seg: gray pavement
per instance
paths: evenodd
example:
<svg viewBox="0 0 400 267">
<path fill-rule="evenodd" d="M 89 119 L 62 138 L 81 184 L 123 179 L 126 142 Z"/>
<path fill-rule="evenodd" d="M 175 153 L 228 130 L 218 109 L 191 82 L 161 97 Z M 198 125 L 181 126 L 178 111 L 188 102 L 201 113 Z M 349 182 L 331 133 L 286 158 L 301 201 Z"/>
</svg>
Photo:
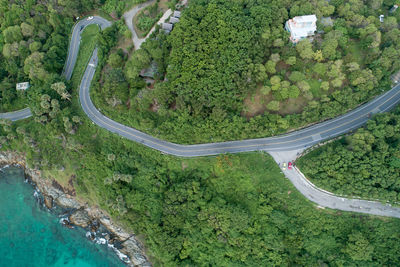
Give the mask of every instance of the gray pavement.
<svg viewBox="0 0 400 267">
<path fill-rule="evenodd" d="M 156 2 L 154 1 L 156 0 L 152 0 L 145 2 L 138 5 L 133 8 L 125 13 L 123 15 L 125 22 L 132 34 L 132 40 L 134 44 L 136 50 L 140 48 L 142 44 L 146 39 L 149 36 L 146 36 L 146 38 L 139 38 L 134 27 L 133 23 L 133 19 L 138 12 L 142 9 Z"/>
<path fill-rule="evenodd" d="M 0 119 L 8 119 L 12 121 L 15 121 L 25 119 L 30 117 L 31 116 L 32 116 L 31 112 L 29 108 L 27 108 L 13 112 L 4 113 L 0 113 Z"/>
<path fill-rule="evenodd" d="M 389 204 L 381 203 L 377 201 L 364 200 L 355 198 L 349 198 L 337 196 L 332 193 L 317 187 L 308 180 L 300 171 L 297 167 L 293 168 L 290 170 L 286 167 L 284 171 L 281 165 L 285 162 L 294 161 L 297 157 L 297 153 L 301 153 L 302 149 L 291 153 L 285 152 L 270 152 L 271 155 L 280 167 L 285 176 L 289 179 L 299 192 L 311 201 L 315 203 L 320 207 L 324 207 L 346 211 L 358 212 L 375 215 L 400 218 L 400 207 L 393 207 Z"/>
<path fill-rule="evenodd" d="M 70 42 L 68 51 L 67 60 L 65 64 L 63 73 L 67 80 L 70 80 L 72 75 L 77 58 L 79 52 L 79 48 L 80 44 L 81 34 L 86 26 L 94 24 L 99 26 L 102 30 L 112 25 L 112 23 L 105 19 L 101 17 L 97 16 L 93 16 L 93 19 L 86 18 L 81 20 L 74 26 Z"/>
<path fill-rule="evenodd" d="M 225 142 L 200 144 L 196 145 L 182 145 L 169 142 L 156 138 L 132 128 L 123 125 L 103 116 L 94 106 L 89 97 L 89 87 L 93 74 L 89 73 L 85 73 L 80 89 L 80 96 L 82 107 L 92 121 L 101 127 L 118 134 L 133 141 L 138 142 L 167 154 L 183 157 L 191 157 L 215 155 L 219 154 L 244 152 L 264 150 L 269 152 L 278 151 L 290 151 L 308 147 L 352 130 L 356 129 L 366 123 L 369 118 L 369 114 L 387 111 L 394 107 L 400 100 L 400 84 L 396 87 L 366 104 L 346 114 L 331 120 L 326 121 L 307 128 L 283 135 L 274 137 Z"/>
</svg>

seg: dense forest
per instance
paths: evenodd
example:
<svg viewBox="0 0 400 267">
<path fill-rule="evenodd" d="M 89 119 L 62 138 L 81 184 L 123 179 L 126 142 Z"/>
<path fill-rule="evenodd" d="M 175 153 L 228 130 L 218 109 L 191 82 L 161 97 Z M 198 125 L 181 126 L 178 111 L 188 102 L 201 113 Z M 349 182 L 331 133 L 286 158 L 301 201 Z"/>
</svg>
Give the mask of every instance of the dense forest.
<svg viewBox="0 0 400 267">
<path fill-rule="evenodd" d="M 300 159 L 298 164 L 305 175 L 313 181 L 317 186 L 339 194 L 354 196 L 371 199 L 378 199 L 384 201 L 390 201 L 391 203 L 400 202 L 400 155 L 399 151 L 400 139 L 400 110 L 398 107 L 395 112 L 378 115 L 368 122 L 364 128 L 359 129 L 356 133 L 329 144 L 323 146 L 313 151 Z"/>
<path fill-rule="evenodd" d="M 400 240 L 400 219 L 376 218 L 366 215 L 319 209 L 304 198 L 280 172 L 279 168 L 268 154 L 257 153 L 190 159 L 181 159 L 165 155 L 119 137 L 93 125 L 82 115 L 82 119 L 74 135 L 53 127 L 53 122 L 40 125 L 31 120 L 10 125 L 5 122 L 0 129 L 0 140 L 3 150 L 14 150 L 26 152 L 30 165 L 42 169 L 44 174 L 56 178 L 60 184 L 71 190 L 76 190 L 77 196 L 105 209 L 115 218 L 133 230 L 142 239 L 155 266 L 195 266 L 199 265 L 222 266 L 286 266 L 290 265 L 389 266 L 399 266 Z"/>
<path fill-rule="evenodd" d="M 267 1 L 249 0 L 245 1 L 193 0 L 183 12 L 182 17 L 169 35 L 158 31 L 136 52 L 114 50 L 104 61 L 108 63 L 93 95 L 96 105 L 109 116 L 134 127 L 172 141 L 189 143 L 270 136 L 317 121 L 338 115 L 353 107 L 390 88 L 390 75 L 400 69 L 399 57 L 400 33 L 398 27 L 399 11 L 389 12 L 395 1 L 387 0 L 363 1 L 359 0 Z M 318 30 L 312 41 L 304 40 L 296 45 L 289 43 L 289 34 L 284 29 L 285 21 L 293 16 L 316 14 Z M 141 78 L 140 71 L 149 67 L 156 67 L 155 81 Z M 380 22 L 379 14 L 385 14 L 384 22 Z"/>
<path fill-rule="evenodd" d="M 25 153 L 30 166 L 41 169 L 46 176 L 53 177 L 62 185 L 75 191 L 78 197 L 103 208 L 142 239 L 155 266 L 273 266 L 280 265 L 400 266 L 400 220 L 319 209 L 305 199 L 280 172 L 279 168 L 267 154 L 257 153 L 190 159 L 171 157 L 121 138 L 92 124 L 81 109 L 77 99 L 76 84 L 67 81 L 60 75 L 65 61 L 69 35 L 75 18 L 96 11 L 116 19 L 112 27 L 96 35 L 103 72 L 97 71 L 95 90 L 103 92 L 113 110 L 123 110 L 123 105 L 131 107 L 129 114 L 138 113 L 132 119 L 142 130 L 155 131 L 171 139 L 200 140 L 200 134 L 207 132 L 204 137 L 227 138 L 243 137 L 286 129 L 293 119 L 273 113 L 247 119 L 240 115 L 249 90 L 272 90 L 265 96 L 275 97 L 277 83 L 269 84 L 272 77 L 280 77 L 279 88 L 284 88 L 288 77 L 282 74 L 288 54 L 299 72 L 310 80 L 322 77 L 331 84 L 331 76 L 316 76 L 301 69 L 302 64 L 314 67 L 314 59 L 302 60 L 297 51 L 299 46 L 292 47 L 285 43 L 287 38 L 281 24 L 286 16 L 315 11 L 314 2 L 279 1 L 193 1 L 170 35 L 156 34 L 137 52 L 118 41 L 129 39 L 121 17 L 128 1 L 8 1 L 0 0 L 1 82 L 12 84 L 0 87 L 2 110 L 16 102 L 15 82 L 30 80 L 32 86 L 25 96 L 34 113 L 34 118 L 13 123 L 0 120 L 0 149 Z M 332 91 L 332 104 L 340 100 L 340 107 L 358 103 L 357 93 L 365 98 L 373 94 L 375 89 L 357 91 L 344 79 L 345 87 Z M 362 55 L 363 62 L 355 72 L 374 67 L 381 68 L 383 81 L 395 67 L 391 59 L 384 69 L 379 63 L 384 52 L 374 56 L 365 48 Z M 137 73 L 153 61 L 157 63 L 159 74 L 153 89 L 148 89 Z M 356 20 L 362 24 L 369 12 L 378 12 L 383 1 L 371 1 L 377 9 L 352 8 L 361 1 L 350 1 L 347 12 L 365 12 Z M 256 81 L 251 68 L 270 65 L 276 61 L 276 73 L 264 74 L 264 80 Z M 382 29 L 382 42 L 378 51 L 393 48 L 397 35 L 388 35 Z M 343 69 L 348 64 L 343 48 L 337 48 L 341 60 Z M 343 1 L 330 0 L 335 17 Z M 24 35 L 22 23 L 30 24 L 33 35 Z M 223 98 L 223 82 L 235 93 Z M 187 96 L 193 94 L 208 106 L 196 106 L 196 99 Z M 317 119 L 305 114 L 297 116 L 306 122 Z M 206 77 L 213 77 L 207 90 L 201 90 L 201 85 L 207 84 Z M 193 86 L 193 93 L 182 87 L 185 80 Z M 226 37 L 223 42 L 216 42 L 217 30 Z M 160 102 L 156 113 L 148 109 L 155 106 L 154 99 Z M 207 37 L 207 45 L 197 46 L 201 38 Z M 325 59 L 320 62 L 329 69 L 331 62 Z M 247 57 L 251 59 L 248 65 L 242 63 Z M 384 9 L 393 3 L 385 0 Z M 289 3 L 298 3 L 291 11 Z M 298 83 L 290 80 L 290 88 Z M 284 43 L 275 41 L 278 35 Z M 190 123 L 195 130 L 189 131 Z"/>
</svg>

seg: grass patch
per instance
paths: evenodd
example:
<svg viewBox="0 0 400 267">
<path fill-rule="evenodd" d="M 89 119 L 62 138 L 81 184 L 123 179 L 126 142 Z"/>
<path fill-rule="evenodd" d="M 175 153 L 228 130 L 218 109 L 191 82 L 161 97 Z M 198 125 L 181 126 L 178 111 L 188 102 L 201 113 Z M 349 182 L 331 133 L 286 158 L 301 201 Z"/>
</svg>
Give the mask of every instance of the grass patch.
<svg viewBox="0 0 400 267">
<path fill-rule="evenodd" d="M 81 36 L 81 42 L 77 59 L 73 73 L 71 79 L 71 83 L 73 88 L 77 88 L 80 83 L 88 62 L 96 45 L 97 41 L 97 35 L 100 31 L 99 25 L 88 25 L 84 30 Z"/>
<path fill-rule="evenodd" d="M 266 94 L 268 95 L 263 95 L 261 91 L 262 86 L 259 86 L 254 94 L 248 94 L 248 95 L 244 100 L 244 109 L 242 112 L 242 116 L 247 117 L 245 118 L 250 118 L 264 113 L 266 109 L 266 104 L 272 100 L 272 94 L 270 93 Z"/>
<path fill-rule="evenodd" d="M 310 90 L 314 97 L 315 98 L 320 98 L 322 94 L 320 87 L 321 84 L 322 83 L 317 80 L 312 79 L 308 81 L 308 82 L 310 86 Z"/>
<path fill-rule="evenodd" d="M 352 41 L 353 42 L 349 42 L 348 48 L 349 50 L 348 54 L 353 58 L 353 60 L 357 62 L 360 66 L 362 69 L 364 66 L 364 59 L 363 61 L 364 56 L 363 49 L 361 46 L 360 42 L 356 42 Z"/>
</svg>

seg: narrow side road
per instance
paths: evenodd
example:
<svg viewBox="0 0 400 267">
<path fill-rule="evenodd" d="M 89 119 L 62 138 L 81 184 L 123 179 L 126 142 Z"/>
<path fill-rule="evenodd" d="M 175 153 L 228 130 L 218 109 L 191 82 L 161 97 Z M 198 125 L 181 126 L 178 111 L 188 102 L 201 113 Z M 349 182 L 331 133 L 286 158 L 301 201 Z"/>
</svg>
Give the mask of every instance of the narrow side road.
<svg viewBox="0 0 400 267">
<path fill-rule="evenodd" d="M 389 204 L 383 204 L 379 202 L 359 199 L 354 199 L 337 196 L 332 193 L 317 187 L 308 180 L 300 171 L 296 166 L 292 170 L 286 169 L 282 171 L 285 175 L 292 183 L 301 194 L 311 201 L 318 204 L 320 207 L 324 207 L 346 211 L 359 212 L 368 214 L 384 216 L 400 218 L 400 207 L 393 207 Z M 285 162 L 293 161 L 297 158 L 297 153 L 301 153 L 302 149 L 298 151 L 284 152 L 270 152 L 271 155 L 280 166 Z"/>
<path fill-rule="evenodd" d="M 16 121 L 28 118 L 31 116 L 32 116 L 32 114 L 29 108 L 26 108 L 24 109 L 12 112 L 4 113 L 0 113 L 0 119 L 8 119 L 12 121 Z"/>
<path fill-rule="evenodd" d="M 143 38 L 139 38 L 136 32 L 135 27 L 133 23 L 133 19 L 139 11 L 140 11 L 144 8 L 156 2 L 154 1 L 156 0 L 151 0 L 146 2 L 145 2 L 136 6 L 130 10 L 123 14 L 123 15 L 125 22 L 132 34 L 132 40 L 134 44 L 136 50 L 140 49 L 141 46 L 145 41 L 151 34 L 155 29 L 155 27 L 153 27 L 147 35 Z M 156 24 L 157 25 L 161 24 L 163 22 L 172 14 L 172 10 L 170 9 L 168 10 L 167 10 Z"/>
</svg>

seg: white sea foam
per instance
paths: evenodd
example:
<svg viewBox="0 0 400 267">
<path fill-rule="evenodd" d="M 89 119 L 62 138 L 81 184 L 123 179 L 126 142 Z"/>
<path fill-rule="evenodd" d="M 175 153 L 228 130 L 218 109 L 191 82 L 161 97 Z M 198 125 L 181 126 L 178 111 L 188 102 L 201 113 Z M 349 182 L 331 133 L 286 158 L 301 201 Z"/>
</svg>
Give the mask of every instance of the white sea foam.
<svg viewBox="0 0 400 267">
<path fill-rule="evenodd" d="M 0 171 L 3 172 L 3 170 L 8 168 L 11 166 L 9 165 L 4 165 L 4 166 L 0 168 Z"/>
<path fill-rule="evenodd" d="M 130 263 L 130 261 L 129 257 L 121 252 L 117 249 L 111 244 L 108 244 L 108 247 L 113 249 L 117 255 L 120 259 L 122 261 L 126 263 Z"/>
<path fill-rule="evenodd" d="M 63 217 L 59 216 L 61 217 L 59 221 L 61 224 L 66 224 L 64 223 L 65 221 L 70 222 L 69 219 L 68 215 L 67 217 Z"/>
<path fill-rule="evenodd" d="M 107 240 L 104 238 L 96 238 L 95 240 L 96 244 L 100 244 L 104 245 L 107 244 Z"/>
</svg>

